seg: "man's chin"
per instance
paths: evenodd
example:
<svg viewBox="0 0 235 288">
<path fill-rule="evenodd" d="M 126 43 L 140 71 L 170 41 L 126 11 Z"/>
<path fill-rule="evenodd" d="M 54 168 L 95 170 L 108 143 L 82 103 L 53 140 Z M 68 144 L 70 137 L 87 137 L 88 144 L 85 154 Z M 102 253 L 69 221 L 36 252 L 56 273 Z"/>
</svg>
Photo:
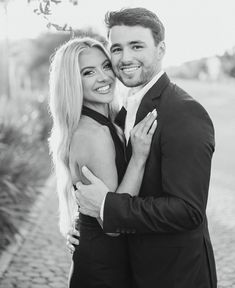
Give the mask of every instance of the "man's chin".
<svg viewBox="0 0 235 288">
<path fill-rule="evenodd" d="M 141 81 L 133 78 L 132 79 L 128 78 L 120 77 L 119 80 L 127 87 L 136 87 L 142 85 Z"/>
</svg>

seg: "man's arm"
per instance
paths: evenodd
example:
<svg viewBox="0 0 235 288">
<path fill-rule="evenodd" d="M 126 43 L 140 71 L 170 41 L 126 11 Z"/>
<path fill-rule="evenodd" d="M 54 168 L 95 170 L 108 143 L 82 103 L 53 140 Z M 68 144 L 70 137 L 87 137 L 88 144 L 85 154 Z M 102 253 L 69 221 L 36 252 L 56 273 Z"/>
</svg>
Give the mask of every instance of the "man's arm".
<svg viewBox="0 0 235 288">
<path fill-rule="evenodd" d="M 162 164 L 162 177 L 163 197 L 132 197 L 126 194 L 120 195 L 111 192 L 107 194 L 104 207 L 104 217 L 103 228 L 105 232 L 117 232 L 130 230 L 140 233 L 169 233 L 194 229 L 200 225 L 203 221 L 207 202 L 209 181 L 210 177 L 211 160 L 214 149 L 214 131 L 212 123 L 208 115 L 201 105 L 193 101 L 187 101 L 186 107 L 180 107 L 175 116 L 171 117 L 171 122 L 165 124 L 161 134 Z M 154 191 L 155 187 L 151 187 L 153 193 L 147 193 L 154 195 Z M 151 176 L 154 177 L 154 170 Z"/>
</svg>

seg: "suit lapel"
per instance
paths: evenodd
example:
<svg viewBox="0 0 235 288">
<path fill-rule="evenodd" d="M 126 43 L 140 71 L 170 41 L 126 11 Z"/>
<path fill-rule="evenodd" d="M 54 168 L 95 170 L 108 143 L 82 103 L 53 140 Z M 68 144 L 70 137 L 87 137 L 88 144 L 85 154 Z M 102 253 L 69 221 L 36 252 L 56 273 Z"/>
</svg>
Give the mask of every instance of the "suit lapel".
<svg viewBox="0 0 235 288">
<path fill-rule="evenodd" d="M 142 100 L 137 111 L 135 123 L 135 125 L 141 121 L 145 116 L 155 108 L 156 108 L 159 113 L 158 108 L 156 105 L 156 104 L 160 102 L 158 101 L 163 91 L 169 83 L 170 81 L 166 73 L 164 73 L 160 78 L 150 89 L 145 95 Z"/>
<path fill-rule="evenodd" d="M 142 100 L 137 111 L 136 118 L 134 126 L 140 122 L 145 116 L 155 108 L 156 108 L 158 113 L 158 118 L 160 114 L 160 97 L 164 90 L 168 85 L 170 83 L 170 79 L 168 77 L 166 73 L 164 73 L 159 79 L 150 89 L 145 95 Z M 131 141 L 128 142 L 127 151 L 127 157 L 128 161 L 130 160 L 132 153 Z"/>
<path fill-rule="evenodd" d="M 125 108 L 123 106 L 117 115 L 114 122 L 124 131 L 125 125 L 125 120 L 127 112 Z"/>
</svg>

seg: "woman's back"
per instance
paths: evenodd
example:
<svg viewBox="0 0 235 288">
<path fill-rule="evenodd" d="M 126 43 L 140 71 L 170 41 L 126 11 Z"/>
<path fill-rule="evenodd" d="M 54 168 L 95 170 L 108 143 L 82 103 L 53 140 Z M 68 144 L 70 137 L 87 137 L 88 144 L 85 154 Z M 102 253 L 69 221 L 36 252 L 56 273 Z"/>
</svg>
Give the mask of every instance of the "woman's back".
<svg viewBox="0 0 235 288">
<path fill-rule="evenodd" d="M 73 184 L 80 180 L 87 184 L 87 180 L 82 175 L 81 170 L 82 166 L 86 166 L 98 177 L 107 184 L 111 191 L 115 191 L 117 186 L 121 181 L 125 172 L 127 164 L 125 157 L 124 145 L 117 134 L 115 126 L 112 124 L 111 120 L 98 112 L 87 107 L 83 107 L 82 114 L 78 129 L 75 133 L 71 142 L 70 155 L 70 167 Z"/>
<path fill-rule="evenodd" d="M 78 247 L 77 245 L 73 257 L 73 268 L 71 272 L 70 283 L 70 288 L 78 287 L 122 287 L 126 288 L 130 287 L 130 270 L 128 256 L 128 250 L 127 239 L 125 235 L 116 235 L 115 237 L 105 234 L 102 229 L 96 218 L 91 217 L 80 213 L 76 226 L 80 231 L 80 242 Z M 81 169 L 84 164 L 108 185 L 111 191 L 115 191 L 118 185 L 121 181 L 126 169 L 126 163 L 124 155 L 123 144 L 116 133 L 115 128 L 109 119 L 97 112 L 86 107 L 84 107 L 79 127 L 72 140 L 70 159 L 70 164 L 73 181 L 74 184 L 80 179 L 84 182 L 88 181 L 82 176 Z"/>
</svg>

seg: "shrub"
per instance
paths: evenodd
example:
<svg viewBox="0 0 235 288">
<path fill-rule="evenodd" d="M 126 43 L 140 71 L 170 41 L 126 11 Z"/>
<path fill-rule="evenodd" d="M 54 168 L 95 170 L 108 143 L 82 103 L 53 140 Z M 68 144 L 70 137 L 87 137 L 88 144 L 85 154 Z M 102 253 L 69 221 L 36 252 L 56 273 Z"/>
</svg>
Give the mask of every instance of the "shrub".
<svg viewBox="0 0 235 288">
<path fill-rule="evenodd" d="M 44 102 L 40 104 L 34 102 L 25 104 L 24 107 L 20 107 L 16 108 L 15 101 L 7 101 L 8 105 L 3 109 L 4 113 L 0 123 L 0 204 L 0 232 L 1 236 L 0 243 L 0 249 L 2 249 L 11 242 L 14 236 L 18 232 L 22 219 L 26 220 L 28 211 L 44 182 L 45 178 L 49 176 L 50 170 L 50 160 L 47 146 L 47 137 L 50 125 L 49 115 L 45 113 L 46 105 Z M 1 104 L 6 104 L 4 99 Z"/>
</svg>

